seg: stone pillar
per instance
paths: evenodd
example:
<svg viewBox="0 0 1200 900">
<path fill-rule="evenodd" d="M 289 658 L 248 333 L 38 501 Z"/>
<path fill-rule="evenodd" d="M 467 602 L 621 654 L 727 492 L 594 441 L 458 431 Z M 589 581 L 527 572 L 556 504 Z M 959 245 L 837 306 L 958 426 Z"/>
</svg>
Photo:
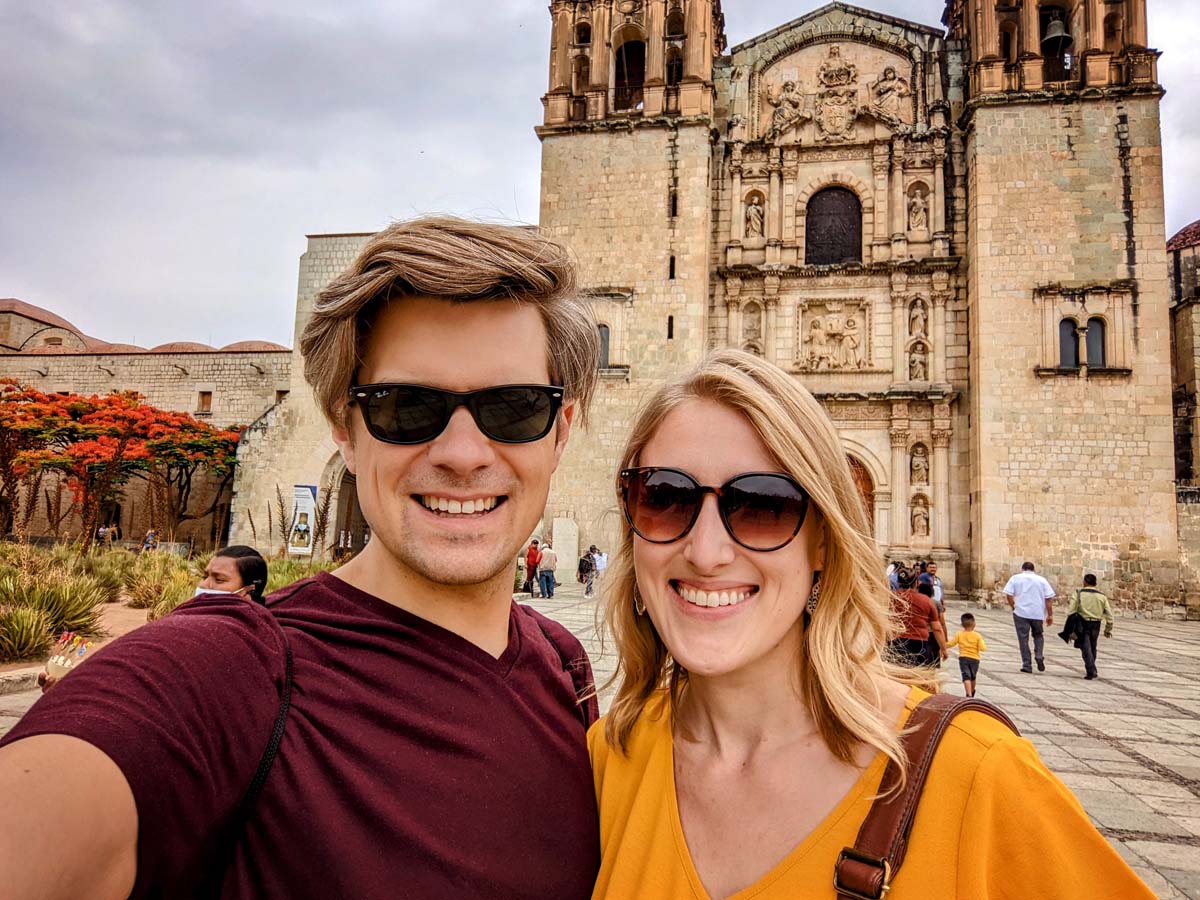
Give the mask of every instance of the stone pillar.
<svg viewBox="0 0 1200 900">
<path fill-rule="evenodd" d="M 772 152 L 769 163 L 770 195 L 767 212 L 767 233 L 768 245 L 766 262 L 774 266 L 781 262 L 783 209 L 782 190 L 782 168 L 781 149 L 775 148 Z"/>
<path fill-rule="evenodd" d="M 1126 0 L 1125 7 L 1125 22 L 1126 44 L 1140 48 L 1148 48 L 1148 34 L 1146 12 L 1146 0 Z"/>
<path fill-rule="evenodd" d="M 880 548 L 885 549 L 896 543 L 892 538 L 891 532 L 892 518 L 892 497 L 890 493 L 877 491 L 875 495 L 876 506 L 875 515 L 875 538 Z"/>
<path fill-rule="evenodd" d="M 945 167 L 947 157 L 944 138 L 938 138 L 935 142 L 934 162 L 935 174 L 934 199 L 932 214 L 932 230 L 935 236 L 946 233 L 946 180 Z"/>
<path fill-rule="evenodd" d="M 742 184 L 742 177 L 743 173 L 741 165 L 735 163 L 731 168 L 732 184 L 730 241 L 739 243 L 744 239 L 745 221 L 745 211 Z"/>
<path fill-rule="evenodd" d="M 647 36 L 645 86 L 665 85 L 665 46 L 664 42 L 666 7 L 666 0 L 651 0 L 646 6 L 646 32 Z"/>
<path fill-rule="evenodd" d="M 947 382 L 947 366 L 946 307 L 948 295 L 942 292 L 934 292 L 932 296 L 933 312 L 932 338 L 933 346 L 932 371 L 932 382 L 940 384 Z"/>
<path fill-rule="evenodd" d="M 740 279 L 730 278 L 726 280 L 727 332 L 728 347 L 738 349 L 741 345 L 741 303 L 740 296 L 742 284 Z"/>
<path fill-rule="evenodd" d="M 553 40 L 553 59 L 550 88 L 551 92 L 569 91 L 571 78 L 570 65 L 571 23 L 571 7 L 567 2 L 557 3 L 554 9 Z"/>
<path fill-rule="evenodd" d="M 893 547 L 906 546 L 910 543 L 910 535 L 908 517 L 908 464 L 907 451 L 910 435 L 907 429 L 907 420 L 900 422 L 894 419 L 890 434 L 892 450 L 892 532 L 891 543 Z"/>
<path fill-rule="evenodd" d="M 1020 50 L 1022 56 L 1041 56 L 1041 44 L 1039 8 L 1037 0 L 1022 0 L 1020 20 L 1021 45 Z"/>
<path fill-rule="evenodd" d="M 765 344 L 764 349 L 765 357 L 769 362 L 776 363 L 778 356 L 778 297 L 768 295 L 765 300 L 766 315 L 765 336 Z"/>
<path fill-rule="evenodd" d="M 611 28 L 610 19 L 610 8 L 606 5 L 598 3 L 593 6 L 593 23 L 591 54 L 591 81 L 594 88 L 607 90 L 609 84 Z"/>
<path fill-rule="evenodd" d="M 949 446 L 952 432 L 948 429 L 936 429 L 932 432 L 933 448 L 933 493 L 932 528 L 933 544 L 936 549 L 948 549 L 950 532 L 949 511 Z"/>
<path fill-rule="evenodd" d="M 907 207 L 905 191 L 905 172 L 903 151 L 897 146 L 894 153 L 892 172 L 892 195 L 891 199 L 892 225 L 892 259 L 897 260 L 907 257 Z"/>
<path fill-rule="evenodd" d="M 889 187 L 888 182 L 889 162 L 887 145 L 879 144 L 875 148 L 873 162 L 874 184 L 874 242 L 872 262 L 877 263 L 887 261 L 890 257 Z"/>
<path fill-rule="evenodd" d="M 907 296 L 902 294 L 893 294 L 893 382 L 897 384 L 907 382 L 906 357 L 905 347 L 908 339 L 907 316 Z"/>
<path fill-rule="evenodd" d="M 1104 51 L 1104 29 L 1103 25 L 1105 8 L 1103 0 L 1087 0 L 1087 49 Z"/>
<path fill-rule="evenodd" d="M 980 21 L 980 52 L 978 57 L 979 61 L 994 59 L 999 57 L 999 44 L 998 21 L 994 0 L 981 0 Z"/>
<path fill-rule="evenodd" d="M 709 0 L 687 0 L 685 11 L 685 25 L 686 33 L 684 78 L 702 81 L 709 81 L 709 68 L 712 60 L 708 58 L 708 49 L 710 42 L 709 32 L 711 16 Z"/>
</svg>

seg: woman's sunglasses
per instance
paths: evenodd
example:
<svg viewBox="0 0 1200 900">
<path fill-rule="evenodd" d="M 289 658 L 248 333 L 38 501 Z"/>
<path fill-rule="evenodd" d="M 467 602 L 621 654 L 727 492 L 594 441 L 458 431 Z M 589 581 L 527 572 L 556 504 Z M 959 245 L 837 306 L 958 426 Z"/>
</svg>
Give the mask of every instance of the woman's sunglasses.
<svg viewBox="0 0 1200 900">
<path fill-rule="evenodd" d="M 462 393 L 413 384 L 368 384 L 350 388 L 350 401 L 361 409 L 368 431 L 375 439 L 389 444 L 410 445 L 431 442 L 444 431 L 458 407 L 466 407 L 481 432 L 490 439 L 503 443 L 516 444 L 538 441 L 549 433 L 564 399 L 564 391 L 561 387 L 536 385 L 506 385 Z"/>
<path fill-rule="evenodd" d="M 736 476 L 719 487 L 703 486 L 684 471 L 669 468 L 641 467 L 623 470 L 620 474 L 620 487 L 626 519 L 636 534 L 648 542 L 662 544 L 678 541 L 688 534 L 699 517 L 705 495 L 711 493 L 716 496 L 722 521 L 732 539 L 746 549 L 763 552 L 778 550 L 790 543 L 800 531 L 806 516 L 809 500 L 808 495 L 790 476 L 779 473 L 748 473 Z"/>
</svg>

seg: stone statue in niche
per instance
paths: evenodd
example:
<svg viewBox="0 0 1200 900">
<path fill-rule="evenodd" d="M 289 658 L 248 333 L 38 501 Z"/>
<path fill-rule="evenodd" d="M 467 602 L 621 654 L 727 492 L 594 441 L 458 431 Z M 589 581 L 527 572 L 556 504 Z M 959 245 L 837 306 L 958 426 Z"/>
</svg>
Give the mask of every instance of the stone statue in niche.
<svg viewBox="0 0 1200 900">
<path fill-rule="evenodd" d="M 832 367 L 833 353 L 829 343 L 829 334 L 823 321 L 819 318 L 814 318 L 810 325 L 809 334 L 804 341 L 809 345 L 807 357 L 808 368 L 818 372 Z"/>
<path fill-rule="evenodd" d="M 870 85 L 872 106 L 886 120 L 896 124 L 902 121 L 902 106 L 905 99 L 911 96 L 912 92 L 907 80 L 900 76 L 894 67 L 888 65 L 878 80 Z"/>
<path fill-rule="evenodd" d="M 927 485 L 929 481 L 929 461 L 928 452 L 923 445 L 919 445 L 913 449 L 910 467 L 910 480 L 912 485 Z"/>
<path fill-rule="evenodd" d="M 821 84 L 826 87 L 841 87 L 854 84 L 857 80 L 857 66 L 847 62 L 841 55 L 841 47 L 835 44 L 830 47 L 828 58 L 821 65 L 818 74 Z"/>
<path fill-rule="evenodd" d="M 921 382 L 928 381 L 928 355 L 927 350 L 924 344 L 918 343 L 912 348 L 909 364 L 909 380 L 915 382 Z"/>
<path fill-rule="evenodd" d="M 923 191 L 918 190 L 911 197 L 909 203 L 909 227 L 911 231 L 927 231 L 929 226 L 929 210 L 927 198 Z"/>
<path fill-rule="evenodd" d="M 757 341 L 761 339 L 762 335 L 762 324 L 761 320 L 762 310 L 757 304 L 751 303 L 745 307 L 743 314 L 743 339 L 746 341 Z"/>
<path fill-rule="evenodd" d="M 765 138 L 770 141 L 776 140 L 801 123 L 810 119 L 810 115 L 804 111 L 804 95 L 799 92 L 795 82 L 790 80 L 784 83 L 778 96 L 772 96 L 769 87 L 767 91 L 767 102 L 775 108 L 772 117 L 771 125 Z"/>
<path fill-rule="evenodd" d="M 912 507 L 911 520 L 912 535 L 915 537 L 928 537 L 929 533 L 930 521 L 928 508 L 923 501 L 919 501 Z"/>
<path fill-rule="evenodd" d="M 910 313 L 909 326 L 909 335 L 915 337 L 926 335 L 927 321 L 927 314 L 925 304 L 923 300 L 916 300 L 912 305 Z"/>
<path fill-rule="evenodd" d="M 745 233 L 747 238 L 761 238 L 764 234 L 764 210 L 760 196 L 756 194 L 751 197 L 745 211 Z"/>
</svg>

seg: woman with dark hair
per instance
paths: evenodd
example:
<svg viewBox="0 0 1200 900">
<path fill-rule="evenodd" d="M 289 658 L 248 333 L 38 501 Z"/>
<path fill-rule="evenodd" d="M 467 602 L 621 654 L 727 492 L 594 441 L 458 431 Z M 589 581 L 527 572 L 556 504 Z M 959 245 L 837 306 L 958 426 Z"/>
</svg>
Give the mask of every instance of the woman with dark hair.
<svg viewBox="0 0 1200 900">
<path fill-rule="evenodd" d="M 267 563 L 258 551 L 248 546 L 235 545 L 218 550 L 208 562 L 203 579 L 195 591 L 196 595 L 215 593 L 240 594 L 257 603 L 262 603 L 268 576 Z"/>
</svg>

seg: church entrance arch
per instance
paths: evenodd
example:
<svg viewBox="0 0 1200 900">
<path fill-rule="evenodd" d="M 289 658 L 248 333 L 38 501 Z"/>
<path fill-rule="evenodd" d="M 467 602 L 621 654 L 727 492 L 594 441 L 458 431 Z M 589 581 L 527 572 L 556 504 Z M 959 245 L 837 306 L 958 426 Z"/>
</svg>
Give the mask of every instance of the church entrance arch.
<svg viewBox="0 0 1200 900">
<path fill-rule="evenodd" d="M 363 515 L 357 494 L 356 477 L 346 468 L 339 483 L 337 513 L 337 530 L 334 544 L 336 555 L 340 558 L 351 557 L 362 551 L 370 535 L 368 524 Z"/>
</svg>

